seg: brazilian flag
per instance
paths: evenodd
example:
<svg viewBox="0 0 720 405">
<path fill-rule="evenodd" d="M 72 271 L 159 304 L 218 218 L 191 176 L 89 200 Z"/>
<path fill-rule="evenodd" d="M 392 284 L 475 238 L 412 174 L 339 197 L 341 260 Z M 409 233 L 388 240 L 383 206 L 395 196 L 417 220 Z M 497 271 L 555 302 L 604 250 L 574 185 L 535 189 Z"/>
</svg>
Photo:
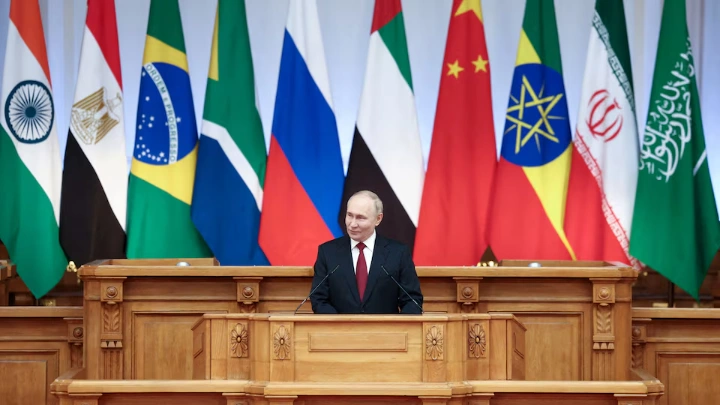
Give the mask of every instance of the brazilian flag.
<svg viewBox="0 0 720 405">
<path fill-rule="evenodd" d="M 178 0 L 151 0 L 150 11 L 142 68 L 136 125 L 136 132 L 128 193 L 127 258 L 146 258 L 211 257 L 210 251 L 192 223 L 190 213 L 197 156 L 198 135 Z"/>
</svg>

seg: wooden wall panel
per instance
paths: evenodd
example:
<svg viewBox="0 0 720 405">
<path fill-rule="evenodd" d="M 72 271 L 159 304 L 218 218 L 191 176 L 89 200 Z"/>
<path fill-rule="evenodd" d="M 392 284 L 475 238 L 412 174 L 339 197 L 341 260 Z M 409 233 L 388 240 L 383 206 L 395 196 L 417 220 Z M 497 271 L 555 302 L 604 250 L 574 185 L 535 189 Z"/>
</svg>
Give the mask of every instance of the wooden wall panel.
<svg viewBox="0 0 720 405">
<path fill-rule="evenodd" d="M 641 368 L 654 375 L 665 385 L 665 394 L 657 401 L 661 405 L 715 405 L 720 397 L 720 386 L 717 382 L 720 371 L 720 309 L 691 309 L 677 308 L 657 309 L 635 308 L 633 312 L 633 327 L 631 332 L 633 339 L 633 367 Z"/>
</svg>

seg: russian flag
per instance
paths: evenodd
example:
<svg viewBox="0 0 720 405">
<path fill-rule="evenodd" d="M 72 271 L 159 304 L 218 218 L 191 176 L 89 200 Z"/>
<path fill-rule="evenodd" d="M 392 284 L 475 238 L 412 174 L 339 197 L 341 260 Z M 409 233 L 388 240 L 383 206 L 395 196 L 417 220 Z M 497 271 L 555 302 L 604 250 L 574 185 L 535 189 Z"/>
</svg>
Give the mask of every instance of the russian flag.
<svg viewBox="0 0 720 405">
<path fill-rule="evenodd" d="M 259 239 L 260 245 L 272 265 L 310 265 L 315 261 L 318 245 L 341 235 L 342 231 L 337 221 L 343 191 L 344 175 L 336 122 L 334 114 L 322 39 L 315 0 L 291 0 L 284 38 L 265 183 Z"/>
</svg>

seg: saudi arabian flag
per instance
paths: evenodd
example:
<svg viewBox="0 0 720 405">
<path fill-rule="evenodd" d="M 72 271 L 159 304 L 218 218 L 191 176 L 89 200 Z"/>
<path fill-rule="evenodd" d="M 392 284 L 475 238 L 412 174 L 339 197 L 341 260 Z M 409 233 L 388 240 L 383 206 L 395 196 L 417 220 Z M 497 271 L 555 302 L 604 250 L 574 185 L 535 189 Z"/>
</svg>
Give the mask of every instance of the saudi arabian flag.
<svg viewBox="0 0 720 405">
<path fill-rule="evenodd" d="M 648 116 L 640 151 L 640 166 L 630 245 L 630 254 L 662 274 L 697 300 L 699 296 L 699 290 L 712 259 L 720 246 L 720 225 L 709 171 L 692 50 L 686 22 L 686 6 L 684 0 L 665 0 Z"/>
<path fill-rule="evenodd" d="M 12 0 L 10 7 L 10 17 L 0 100 L 4 109 L 0 117 L 0 182 L 2 189 L 0 200 L 0 238 L 7 247 L 11 260 L 16 263 L 18 273 L 25 284 L 36 298 L 40 298 L 52 289 L 63 276 L 67 262 L 59 242 L 59 215 L 61 180 L 61 159 L 55 123 L 55 112 L 51 87 L 49 69 L 40 11 L 37 0 Z"/>
</svg>

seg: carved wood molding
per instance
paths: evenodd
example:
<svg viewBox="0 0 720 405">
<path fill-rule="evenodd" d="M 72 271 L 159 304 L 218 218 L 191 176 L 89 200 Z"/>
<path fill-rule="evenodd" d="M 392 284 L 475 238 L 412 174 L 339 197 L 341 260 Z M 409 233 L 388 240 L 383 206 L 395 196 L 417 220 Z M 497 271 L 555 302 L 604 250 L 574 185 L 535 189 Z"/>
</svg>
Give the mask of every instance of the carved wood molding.
<svg viewBox="0 0 720 405">
<path fill-rule="evenodd" d="M 601 351 L 614 351 L 615 347 L 614 322 L 614 307 L 616 295 L 615 284 L 607 282 L 595 282 L 593 285 L 593 300 L 594 304 L 593 315 L 594 319 L 593 326 L 593 349 Z"/>
<path fill-rule="evenodd" d="M 249 334 L 247 324 L 243 323 L 237 323 L 231 331 L 230 336 L 230 346 L 231 356 L 239 358 L 247 358 L 249 350 Z"/>
<path fill-rule="evenodd" d="M 107 302 L 102 306 L 103 310 L 103 323 L 100 347 L 103 349 L 119 349 L 123 347 L 122 342 L 123 338 L 122 329 L 122 306 L 114 302 Z"/>
<path fill-rule="evenodd" d="M 117 304 L 123 302 L 123 283 L 124 279 L 100 279 L 100 286 L 101 302 L 112 305 L 113 304 Z"/>
<path fill-rule="evenodd" d="M 631 335 L 632 337 L 632 352 L 631 356 L 633 368 L 644 368 L 644 355 L 647 333 L 646 329 L 646 325 L 633 324 Z"/>
<path fill-rule="evenodd" d="M 468 357 L 475 358 L 486 357 L 486 338 L 485 331 L 482 324 L 474 324 L 472 325 L 468 325 Z"/>
<path fill-rule="evenodd" d="M 444 356 L 444 336 L 443 325 L 427 325 L 425 336 L 425 360 L 433 360 L 431 361 L 443 360 Z"/>
<path fill-rule="evenodd" d="M 279 325 L 279 326 L 273 335 L 273 358 L 277 360 L 289 360 L 291 357 L 291 333 L 289 329 L 284 325 Z"/>
<path fill-rule="evenodd" d="M 478 302 L 479 300 L 479 285 L 482 278 L 469 278 L 455 277 L 456 285 L 456 299 L 458 303 L 464 306 L 469 306 Z"/>
<path fill-rule="evenodd" d="M 65 318 L 67 325 L 67 337 L 70 348 L 70 355 L 71 367 L 75 368 L 79 368 L 83 367 L 83 341 L 84 337 L 83 318 Z"/>
<path fill-rule="evenodd" d="M 239 313 L 256 313 L 257 309 L 257 303 L 238 303 L 239 309 Z"/>
<path fill-rule="evenodd" d="M 237 298 L 237 302 L 248 307 L 251 305 L 254 313 L 255 304 L 259 302 L 260 288 L 260 282 L 263 277 L 233 277 L 236 282 Z"/>
</svg>

